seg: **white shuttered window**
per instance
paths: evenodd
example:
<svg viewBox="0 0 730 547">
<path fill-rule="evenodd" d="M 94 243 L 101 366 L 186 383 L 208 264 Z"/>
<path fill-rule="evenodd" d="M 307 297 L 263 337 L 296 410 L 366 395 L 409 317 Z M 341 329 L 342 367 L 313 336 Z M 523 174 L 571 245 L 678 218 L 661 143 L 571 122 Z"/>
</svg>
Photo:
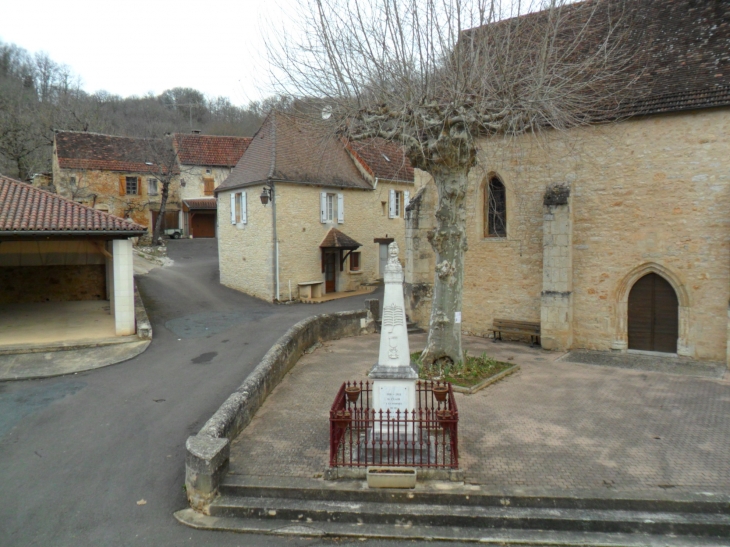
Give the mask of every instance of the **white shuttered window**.
<svg viewBox="0 0 730 547">
<path fill-rule="evenodd" d="M 231 222 L 232 224 L 236 224 L 236 194 L 231 192 L 230 197 L 230 202 Z"/>
<path fill-rule="evenodd" d="M 338 223 L 340 224 L 344 223 L 344 195 L 340 193 L 341 194 L 337 194 L 337 213 Z"/>
</svg>

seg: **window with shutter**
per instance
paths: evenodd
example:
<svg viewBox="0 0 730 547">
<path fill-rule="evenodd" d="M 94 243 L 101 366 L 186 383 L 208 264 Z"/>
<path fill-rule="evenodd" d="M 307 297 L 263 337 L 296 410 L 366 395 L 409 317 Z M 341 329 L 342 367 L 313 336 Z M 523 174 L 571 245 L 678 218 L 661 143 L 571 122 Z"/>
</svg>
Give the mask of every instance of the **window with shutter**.
<svg viewBox="0 0 730 547">
<path fill-rule="evenodd" d="M 389 209 L 389 218 L 394 218 L 397 216 L 396 201 L 396 191 L 394 190 L 390 190 Z"/>
<path fill-rule="evenodd" d="M 337 194 L 337 215 L 338 223 L 340 224 L 344 223 L 344 194 Z"/>
<path fill-rule="evenodd" d="M 405 213 L 410 201 L 410 192 L 408 191 L 404 191 L 403 194 L 403 213 L 404 219 L 406 215 Z"/>
<path fill-rule="evenodd" d="M 120 175 L 119 178 L 119 195 L 123 197 L 126 193 L 126 178 L 124 175 Z"/>
<path fill-rule="evenodd" d="M 320 197 L 320 222 L 323 223 L 327 222 L 326 212 L 327 204 L 327 196 L 326 192 L 321 192 Z"/>
<path fill-rule="evenodd" d="M 246 224 L 247 222 L 247 194 L 245 191 L 241 193 L 241 219 L 242 223 Z"/>
<path fill-rule="evenodd" d="M 209 196 L 209 195 L 213 195 L 214 191 L 214 179 L 211 177 L 205 177 L 203 178 L 204 188 L 204 195 Z"/>
<path fill-rule="evenodd" d="M 139 192 L 139 177 L 133 177 L 127 176 L 125 180 L 125 193 L 128 195 L 137 195 Z"/>
<path fill-rule="evenodd" d="M 235 208 L 236 210 L 235 201 L 235 193 L 231 193 L 233 194 L 230 194 L 230 202 L 231 222 L 232 224 L 236 224 L 236 213 Z"/>
</svg>

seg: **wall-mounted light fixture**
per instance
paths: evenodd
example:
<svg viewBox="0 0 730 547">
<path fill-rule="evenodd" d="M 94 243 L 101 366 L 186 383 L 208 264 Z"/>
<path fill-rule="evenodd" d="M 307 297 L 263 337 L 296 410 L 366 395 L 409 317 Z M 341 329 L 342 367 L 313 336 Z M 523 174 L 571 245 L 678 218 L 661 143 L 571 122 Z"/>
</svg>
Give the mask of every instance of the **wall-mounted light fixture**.
<svg viewBox="0 0 730 547">
<path fill-rule="evenodd" d="M 273 201 L 274 197 L 274 185 L 265 185 L 260 196 L 261 203 L 266 207 L 269 201 Z"/>
</svg>

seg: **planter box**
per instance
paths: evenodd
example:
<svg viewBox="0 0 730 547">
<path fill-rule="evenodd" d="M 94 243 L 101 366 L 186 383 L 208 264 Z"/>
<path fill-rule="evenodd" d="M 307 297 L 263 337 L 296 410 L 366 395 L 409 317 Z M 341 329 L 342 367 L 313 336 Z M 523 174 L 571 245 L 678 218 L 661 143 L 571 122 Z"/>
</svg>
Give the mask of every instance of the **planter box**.
<svg viewBox="0 0 730 547">
<path fill-rule="evenodd" d="M 367 483 L 369 488 L 415 488 L 417 477 L 417 471 L 415 468 L 401 467 L 375 466 L 371 466 L 367 468 Z"/>
</svg>

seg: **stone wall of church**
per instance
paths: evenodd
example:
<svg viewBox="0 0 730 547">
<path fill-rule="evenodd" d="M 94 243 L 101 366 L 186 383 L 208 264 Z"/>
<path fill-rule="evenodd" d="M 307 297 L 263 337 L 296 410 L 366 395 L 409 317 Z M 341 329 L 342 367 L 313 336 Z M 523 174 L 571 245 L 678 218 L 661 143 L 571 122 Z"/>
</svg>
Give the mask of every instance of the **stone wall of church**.
<svg viewBox="0 0 730 547">
<path fill-rule="evenodd" d="M 727 353 L 727 306 L 730 295 L 730 178 L 730 111 L 719 109 L 649 117 L 608 125 L 509 140 L 485 140 L 480 143 L 478 163 L 471 173 L 463 319 L 465 332 L 487 336 L 494 318 L 540 321 L 543 284 L 543 198 L 547 186 L 562 182 L 571 186 L 573 333 L 572 347 L 601 350 L 626 349 L 626 299 L 635 277 L 654 270 L 672 283 L 680 301 L 680 353 L 702 359 L 725 361 Z M 484 184 L 491 173 L 499 174 L 507 189 L 507 237 L 484 236 Z M 418 279 L 412 275 L 406 282 L 412 283 Z M 431 183 L 427 192 L 436 191 Z"/>
</svg>

